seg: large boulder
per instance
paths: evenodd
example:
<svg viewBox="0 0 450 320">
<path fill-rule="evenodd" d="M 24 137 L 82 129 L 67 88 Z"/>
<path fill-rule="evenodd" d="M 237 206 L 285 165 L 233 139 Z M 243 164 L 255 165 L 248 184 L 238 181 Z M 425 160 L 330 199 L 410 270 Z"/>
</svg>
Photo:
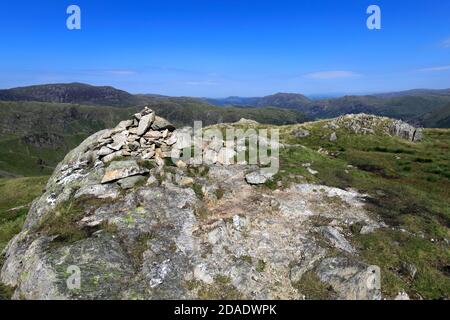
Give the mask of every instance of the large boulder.
<svg viewBox="0 0 450 320">
<path fill-rule="evenodd" d="M 360 262 L 351 260 L 347 258 L 328 258 L 322 261 L 318 268 L 317 273 L 321 281 L 330 284 L 340 299 L 349 300 L 381 300 L 381 295 L 380 268 L 376 266 L 370 266 Z"/>
</svg>

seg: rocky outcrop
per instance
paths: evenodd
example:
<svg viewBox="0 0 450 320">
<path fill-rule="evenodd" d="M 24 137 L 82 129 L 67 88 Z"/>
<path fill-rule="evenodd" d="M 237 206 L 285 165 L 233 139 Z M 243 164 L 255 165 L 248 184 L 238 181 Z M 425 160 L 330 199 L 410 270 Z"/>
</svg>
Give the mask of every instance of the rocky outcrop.
<svg viewBox="0 0 450 320">
<path fill-rule="evenodd" d="M 205 141 L 203 151 L 210 153 L 202 164 L 189 161 L 165 161 L 174 150 L 177 155 L 190 146 L 184 135 L 189 129 L 176 130 L 170 123 L 154 114 L 152 110 L 146 109 L 111 129 L 95 133 L 67 155 L 55 170 L 46 187 L 45 193 L 33 202 L 22 231 L 10 242 L 4 253 L 5 261 L 0 276 L 0 282 L 15 288 L 14 299 L 222 299 L 302 299 L 304 293 L 299 285 L 307 272 L 312 272 L 325 284 L 332 287 L 338 299 L 380 299 L 379 268 L 359 262 L 349 231 L 353 224 L 372 226 L 381 225 L 364 210 L 364 196 L 354 191 L 309 184 L 297 184 L 275 190 L 254 186 L 270 176 L 261 177 L 254 173 L 257 167 L 244 164 L 225 165 L 232 152 L 220 139 Z M 79 286 L 75 288 L 67 285 L 74 275 L 69 270 L 79 270 Z"/>
<path fill-rule="evenodd" d="M 399 137 L 413 142 L 420 141 L 423 137 L 423 130 L 420 128 L 416 128 L 409 124 L 400 120 L 394 120 L 390 118 L 366 114 L 351 114 L 347 115 L 344 115 L 332 120 L 326 127 L 337 129 L 343 127 L 354 133 L 361 134 L 371 134 L 380 133 Z"/>
<path fill-rule="evenodd" d="M 421 141 L 423 137 L 423 130 L 420 128 L 416 128 L 410 125 L 409 124 L 399 120 L 395 120 L 397 121 L 394 121 L 390 128 L 390 133 L 395 136 L 397 136 L 401 138 L 415 142 L 416 141 Z"/>
<path fill-rule="evenodd" d="M 32 146 L 38 148 L 53 148 L 55 149 L 62 146 L 64 143 L 64 139 L 62 136 L 55 134 L 48 133 L 46 132 L 47 133 L 37 134 L 30 134 L 22 137 L 21 139 L 24 143 Z"/>
<path fill-rule="evenodd" d="M 248 184 L 254 185 L 263 184 L 270 180 L 272 178 L 273 174 L 261 172 L 262 171 L 258 170 L 247 174 L 245 177 L 246 180 Z"/>
<path fill-rule="evenodd" d="M 322 261 L 318 268 L 317 274 L 322 281 L 330 284 L 334 290 L 338 293 L 338 298 L 350 300 L 377 300 L 381 299 L 380 267 L 374 266 L 369 266 L 344 258 L 329 258 Z"/>
<path fill-rule="evenodd" d="M 293 136 L 298 138 L 302 138 L 306 137 L 310 135 L 310 131 L 307 130 L 302 128 L 297 128 L 293 130 L 292 133 Z"/>
</svg>

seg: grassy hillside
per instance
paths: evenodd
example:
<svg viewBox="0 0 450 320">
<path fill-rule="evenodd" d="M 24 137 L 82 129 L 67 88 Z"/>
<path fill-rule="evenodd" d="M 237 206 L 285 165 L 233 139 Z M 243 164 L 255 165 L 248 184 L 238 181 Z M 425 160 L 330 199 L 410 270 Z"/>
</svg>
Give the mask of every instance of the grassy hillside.
<svg viewBox="0 0 450 320">
<path fill-rule="evenodd" d="M 7 243 L 14 235 L 20 231 L 27 214 L 32 201 L 43 193 L 43 190 L 49 177 L 47 176 L 41 176 L 39 177 L 32 177 L 9 179 L 0 179 L 0 252 L 2 252 Z"/>
<path fill-rule="evenodd" d="M 50 174 L 58 162 L 63 158 L 65 154 L 76 146 L 89 135 L 99 130 L 116 125 L 121 120 L 129 118 L 135 109 L 126 109 L 105 107 L 103 108 L 65 104 L 55 104 L 35 102 L 0 102 L 0 177 L 17 176 L 30 176 Z"/>
<path fill-rule="evenodd" d="M 33 176 L 47 175 L 51 173 L 56 165 L 59 163 L 68 152 L 82 142 L 88 136 L 85 134 L 75 134 L 73 135 L 67 135 L 59 136 L 58 144 L 53 146 L 40 146 L 31 145 L 24 141 L 24 137 L 5 137 L 0 139 L 0 177 Z"/>
<path fill-rule="evenodd" d="M 137 108 L 128 108 L 124 109 L 120 108 L 87 106 L 73 104 L 53 103 L 31 102 L 0 102 L 0 134 L 20 135 L 36 133 L 61 134 L 89 134 L 104 128 L 113 126 L 123 119 L 127 118 L 137 110 Z"/>
<path fill-rule="evenodd" d="M 441 108 L 440 108 L 429 113 L 423 115 L 414 120 L 416 121 L 415 122 L 419 123 L 425 126 L 425 127 L 440 128 L 450 128 L 450 104 L 445 107 Z"/>
</svg>

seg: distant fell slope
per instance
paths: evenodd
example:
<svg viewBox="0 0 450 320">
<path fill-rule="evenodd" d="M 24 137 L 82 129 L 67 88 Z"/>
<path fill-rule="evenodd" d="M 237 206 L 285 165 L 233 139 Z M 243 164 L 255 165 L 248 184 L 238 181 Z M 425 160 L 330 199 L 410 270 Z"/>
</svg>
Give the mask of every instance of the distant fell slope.
<svg viewBox="0 0 450 320">
<path fill-rule="evenodd" d="M 301 94 L 287 93 L 276 93 L 278 94 L 271 95 L 264 97 L 258 102 L 258 106 L 267 106 L 280 107 L 292 109 L 296 109 L 300 110 L 305 107 L 309 106 L 311 104 L 311 100 L 305 96 Z"/>
<path fill-rule="evenodd" d="M 135 106 L 144 102 L 141 97 L 133 95 L 125 91 L 116 89 L 109 86 L 95 86 L 79 83 L 62 84 L 53 84 L 39 85 L 0 90 L 0 100 L 5 101 L 35 101 L 44 102 L 67 103 L 72 103 L 92 105 L 128 107 Z"/>
<path fill-rule="evenodd" d="M 420 116 L 413 121 L 425 127 L 438 128 L 450 128 L 450 104 L 446 106 Z"/>
<path fill-rule="evenodd" d="M 406 95 L 387 98 L 375 96 L 347 96 L 339 98 L 322 100 L 315 102 L 315 108 L 311 108 L 311 113 L 307 113 L 311 116 L 319 118 L 325 118 L 334 117 L 345 114 L 354 113 L 368 113 L 382 116 L 386 116 L 409 121 L 421 115 L 438 109 L 450 103 L 450 96 L 410 96 Z"/>
<path fill-rule="evenodd" d="M 403 91 L 386 93 L 376 94 L 374 96 L 386 98 L 394 97 L 411 96 L 450 96 L 450 88 L 448 89 L 416 89 Z"/>
<path fill-rule="evenodd" d="M 358 96 L 352 95 L 335 98 L 312 100 L 300 94 L 283 93 L 262 97 L 243 98 L 239 97 L 231 97 L 223 99 L 205 99 L 209 103 L 220 106 L 229 105 L 237 105 L 255 108 L 263 106 L 268 106 L 298 110 L 302 112 L 309 117 L 319 119 L 336 117 L 342 115 L 352 113 L 368 113 L 382 116 L 386 116 L 413 122 L 419 117 L 444 107 L 450 103 L 450 89 L 439 90 L 418 89 L 406 91 Z M 426 122 L 428 125 L 432 122 Z"/>
<path fill-rule="evenodd" d="M 68 84 L 51 84 L 0 90 L 0 101 L 32 101 L 66 103 L 100 106 L 109 106 L 122 108 L 152 106 L 171 121 L 180 124 L 190 123 L 194 120 L 201 120 L 208 124 L 236 120 L 241 116 L 247 116 L 256 121 L 275 124 L 292 123 L 302 121 L 303 115 L 274 110 L 273 108 L 287 109 L 302 113 L 308 117 L 318 119 L 329 118 L 351 113 L 365 113 L 396 118 L 415 123 L 422 118 L 430 117 L 425 116 L 450 104 L 450 89 L 438 90 L 421 89 L 361 96 L 347 96 L 336 98 L 312 100 L 301 94 L 289 93 L 279 93 L 263 97 L 230 97 L 222 99 L 216 99 L 185 97 L 174 97 L 152 94 L 133 94 L 107 86 L 94 86 L 78 83 Z M 219 110 L 218 106 L 237 107 L 237 109 Z M 250 111 L 247 109 L 259 109 L 265 107 L 274 107 L 263 111 Z M 423 121 L 424 125 L 429 126 L 433 125 L 433 121 Z M 439 126 L 446 125 L 447 121 L 441 121 Z"/>
<path fill-rule="evenodd" d="M 297 109 L 301 110 L 302 108 L 311 105 L 311 100 L 305 96 L 301 94 L 289 93 L 277 93 L 277 94 L 260 97 L 231 97 L 220 99 L 206 99 L 207 102 L 218 106 L 235 105 L 255 107 L 268 107 L 266 106 L 292 109 Z"/>
</svg>

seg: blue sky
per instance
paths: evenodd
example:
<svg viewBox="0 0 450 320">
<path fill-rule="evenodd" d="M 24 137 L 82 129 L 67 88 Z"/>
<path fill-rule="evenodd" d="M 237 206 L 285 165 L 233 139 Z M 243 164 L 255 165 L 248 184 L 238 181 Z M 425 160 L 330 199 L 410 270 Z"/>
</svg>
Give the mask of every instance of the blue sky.
<svg viewBox="0 0 450 320">
<path fill-rule="evenodd" d="M 30 84 L 64 82 L 84 82 L 99 85 L 110 85 L 135 93 L 221 97 L 232 95 L 257 96 L 281 92 L 294 92 L 307 94 L 364 93 L 420 88 L 450 88 L 450 0 L 340 0 L 291 1 L 217 0 L 112 1 L 100 0 L 51 0 L 29 1 L 18 0 L 0 5 L 0 87 L 5 88 Z M 372 4 L 380 5 L 382 12 L 382 30 L 368 30 L 366 26 L 366 8 Z M 82 29 L 69 31 L 66 27 L 66 9 L 71 3 L 81 7 Z"/>
</svg>

